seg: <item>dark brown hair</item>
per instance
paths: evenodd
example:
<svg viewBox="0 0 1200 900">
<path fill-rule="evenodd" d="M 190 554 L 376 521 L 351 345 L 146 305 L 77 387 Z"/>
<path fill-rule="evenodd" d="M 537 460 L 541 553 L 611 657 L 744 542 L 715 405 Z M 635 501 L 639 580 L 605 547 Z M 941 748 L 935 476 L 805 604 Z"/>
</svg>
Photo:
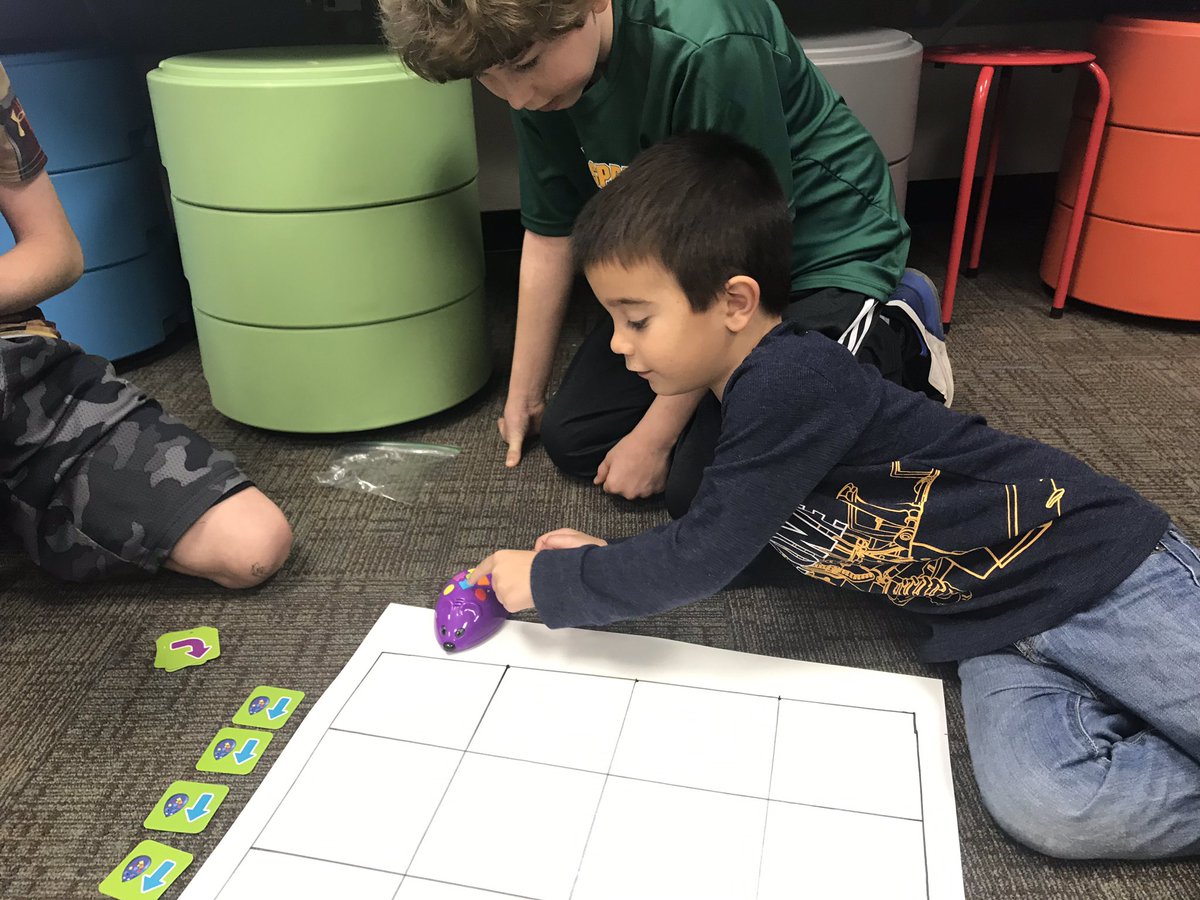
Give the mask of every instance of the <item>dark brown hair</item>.
<svg viewBox="0 0 1200 900">
<path fill-rule="evenodd" d="M 578 217 L 572 234 L 575 263 L 582 269 L 613 261 L 627 267 L 654 260 L 674 275 L 693 309 L 701 312 L 709 307 L 725 283 L 736 275 L 747 275 L 759 283 L 761 307 L 779 315 L 790 300 L 792 217 L 773 167 L 763 154 L 728 135 L 712 132 L 689 132 L 671 137 L 643 151 L 609 185 L 590 199 Z"/>
</svg>

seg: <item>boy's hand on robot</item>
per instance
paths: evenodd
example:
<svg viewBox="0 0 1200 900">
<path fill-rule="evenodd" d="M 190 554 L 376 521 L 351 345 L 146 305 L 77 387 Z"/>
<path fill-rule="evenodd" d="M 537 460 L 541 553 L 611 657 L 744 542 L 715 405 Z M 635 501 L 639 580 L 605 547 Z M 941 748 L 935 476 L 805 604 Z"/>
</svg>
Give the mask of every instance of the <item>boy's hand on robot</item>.
<svg viewBox="0 0 1200 900">
<path fill-rule="evenodd" d="M 467 582 L 473 586 L 488 578 L 492 589 L 501 604 L 510 614 L 534 608 L 531 587 L 531 567 L 537 551 L 501 550 L 492 554 L 479 563 L 468 575 Z"/>
<path fill-rule="evenodd" d="M 534 607 L 531 589 L 531 569 L 534 556 L 543 549 L 567 549 L 588 545 L 605 546 L 606 541 L 573 529 L 563 528 L 540 535 L 532 551 L 503 550 L 495 552 L 474 568 L 459 572 L 444 587 L 436 602 L 435 617 L 435 637 L 446 652 L 460 651 L 479 644 L 497 632 L 510 614 Z"/>
</svg>

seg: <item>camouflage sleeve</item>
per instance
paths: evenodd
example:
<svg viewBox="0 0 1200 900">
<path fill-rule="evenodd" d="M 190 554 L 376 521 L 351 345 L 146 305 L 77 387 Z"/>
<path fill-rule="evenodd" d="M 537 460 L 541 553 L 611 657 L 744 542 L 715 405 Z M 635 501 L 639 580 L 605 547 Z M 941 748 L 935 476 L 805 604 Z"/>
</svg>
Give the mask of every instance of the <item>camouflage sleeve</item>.
<svg viewBox="0 0 1200 900">
<path fill-rule="evenodd" d="M 27 119 L 20 103 L 13 93 L 10 81 L 2 65 L 0 65 L 0 117 L 3 123 L 3 135 L 0 139 L 0 182 L 9 183 L 28 181 L 44 169 L 47 159 Z"/>
</svg>

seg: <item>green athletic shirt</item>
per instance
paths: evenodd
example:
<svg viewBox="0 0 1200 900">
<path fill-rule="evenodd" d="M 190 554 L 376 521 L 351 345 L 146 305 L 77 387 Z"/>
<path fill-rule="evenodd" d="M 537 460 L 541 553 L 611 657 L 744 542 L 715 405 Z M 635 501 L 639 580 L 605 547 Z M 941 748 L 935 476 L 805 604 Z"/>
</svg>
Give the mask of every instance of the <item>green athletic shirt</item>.
<svg viewBox="0 0 1200 900">
<path fill-rule="evenodd" d="M 519 144 L 522 220 L 526 229 L 545 236 L 567 236 L 583 203 L 631 162 L 639 151 L 672 134 L 699 128 L 729 133 L 760 149 L 772 161 L 794 214 L 792 289 L 837 287 L 881 298 L 888 296 L 898 282 L 907 258 L 910 231 L 897 208 L 886 162 L 873 139 L 804 54 L 771 0 L 613 0 L 614 31 L 611 51 L 604 70 L 573 107 L 555 112 L 516 111 L 513 115 Z"/>
</svg>

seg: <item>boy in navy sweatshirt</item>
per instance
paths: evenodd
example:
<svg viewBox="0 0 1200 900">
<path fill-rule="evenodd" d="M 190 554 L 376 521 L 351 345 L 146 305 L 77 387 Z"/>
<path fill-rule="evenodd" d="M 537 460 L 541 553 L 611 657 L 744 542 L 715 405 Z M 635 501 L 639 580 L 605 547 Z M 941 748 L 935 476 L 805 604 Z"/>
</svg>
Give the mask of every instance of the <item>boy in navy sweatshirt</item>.
<svg viewBox="0 0 1200 900">
<path fill-rule="evenodd" d="M 575 257 L 615 325 L 611 349 L 659 395 L 710 389 L 722 405 L 717 452 L 688 511 L 670 523 L 616 544 L 566 528 L 543 534 L 532 551 L 500 550 L 479 563 L 472 578 L 487 576 L 509 611 L 535 608 L 548 627 L 595 625 L 658 613 L 714 594 L 745 573 L 763 552 L 777 554 L 801 574 L 877 597 L 926 620 L 930 634 L 920 650 L 927 661 L 958 661 L 971 755 L 984 802 L 1002 828 L 1033 849 L 1065 858 L 1150 858 L 1200 853 L 1200 557 L 1160 508 L 1061 450 L 990 429 L 981 417 L 962 415 L 886 381 L 833 341 L 780 320 L 788 298 L 790 217 L 772 167 L 759 152 L 720 134 L 692 132 L 649 148 L 580 214 L 573 236 Z"/>
</svg>

